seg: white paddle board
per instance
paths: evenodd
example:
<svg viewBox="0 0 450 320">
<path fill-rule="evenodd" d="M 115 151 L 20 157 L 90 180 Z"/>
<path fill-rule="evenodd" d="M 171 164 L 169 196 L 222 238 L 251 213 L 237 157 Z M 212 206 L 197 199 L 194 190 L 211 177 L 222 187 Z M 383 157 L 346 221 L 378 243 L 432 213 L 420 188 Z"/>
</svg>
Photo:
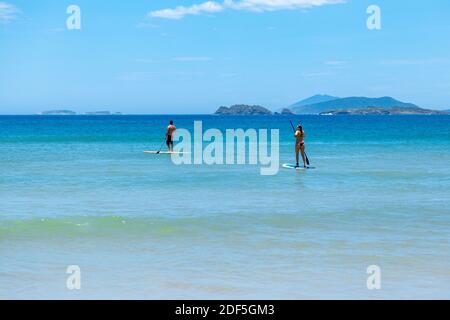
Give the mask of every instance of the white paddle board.
<svg viewBox="0 0 450 320">
<path fill-rule="evenodd" d="M 298 170 L 300 171 L 310 169 L 315 169 L 312 167 L 308 167 L 306 168 L 302 166 L 298 166 L 298 168 L 296 165 L 292 164 L 283 164 L 282 167 L 286 169 Z"/>
</svg>

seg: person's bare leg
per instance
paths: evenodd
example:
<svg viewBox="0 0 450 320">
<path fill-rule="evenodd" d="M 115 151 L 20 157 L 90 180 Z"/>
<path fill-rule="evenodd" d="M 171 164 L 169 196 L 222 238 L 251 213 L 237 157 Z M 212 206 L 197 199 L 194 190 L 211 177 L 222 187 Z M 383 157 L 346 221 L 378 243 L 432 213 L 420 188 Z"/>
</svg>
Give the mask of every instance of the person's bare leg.
<svg viewBox="0 0 450 320">
<path fill-rule="evenodd" d="M 305 153 L 305 149 L 306 148 L 302 147 L 301 152 L 302 157 L 305 169 L 307 166 L 307 165 Z"/>
<path fill-rule="evenodd" d="M 307 166 L 306 161 L 305 154 L 306 153 L 302 152 L 302 157 L 305 169 Z"/>
<path fill-rule="evenodd" d="M 299 158 L 300 150 L 296 145 L 296 167 L 299 167 Z"/>
</svg>

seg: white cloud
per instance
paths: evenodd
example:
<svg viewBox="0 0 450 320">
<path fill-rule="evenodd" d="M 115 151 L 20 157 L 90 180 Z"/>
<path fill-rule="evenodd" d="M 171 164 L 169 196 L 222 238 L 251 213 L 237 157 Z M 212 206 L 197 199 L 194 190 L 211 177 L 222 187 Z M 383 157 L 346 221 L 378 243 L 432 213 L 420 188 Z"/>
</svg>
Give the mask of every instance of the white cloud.
<svg viewBox="0 0 450 320">
<path fill-rule="evenodd" d="M 169 8 L 150 12 L 148 16 L 169 19 L 180 19 L 187 15 L 197 15 L 205 13 L 217 13 L 228 9 L 231 10 L 242 10 L 254 12 L 261 12 L 285 10 L 292 10 L 316 7 L 325 5 L 346 3 L 346 0 L 238 0 L 224 0 L 223 3 L 213 1 L 209 1 L 199 4 L 195 4 L 189 7 L 179 6 L 173 9 Z"/>
<path fill-rule="evenodd" d="M 189 7 L 179 6 L 173 9 L 166 9 L 150 12 L 149 16 L 154 17 L 170 19 L 180 19 L 187 15 L 196 15 L 204 13 L 216 13 L 221 11 L 225 8 L 221 4 L 212 1 L 208 1 L 200 4 L 195 4 Z"/>
<path fill-rule="evenodd" d="M 346 1 L 342 0 L 240 0 L 242 1 L 224 0 L 224 6 L 234 9 L 241 10 L 253 11 L 258 12 L 273 11 L 284 10 L 291 10 L 304 8 L 308 8 L 325 5 L 343 3 Z"/>
<path fill-rule="evenodd" d="M 19 10 L 13 5 L 5 2 L 0 2 L 0 24 L 5 24 L 10 22 L 14 19 L 16 18 L 16 14 L 17 14 Z"/>
</svg>

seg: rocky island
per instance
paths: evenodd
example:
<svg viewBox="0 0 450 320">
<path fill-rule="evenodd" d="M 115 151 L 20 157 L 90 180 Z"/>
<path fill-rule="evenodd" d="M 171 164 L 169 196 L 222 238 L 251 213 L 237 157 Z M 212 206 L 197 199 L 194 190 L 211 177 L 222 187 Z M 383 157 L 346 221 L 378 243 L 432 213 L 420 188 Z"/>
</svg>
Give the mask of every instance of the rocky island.
<svg viewBox="0 0 450 320">
<path fill-rule="evenodd" d="M 278 113 L 275 114 L 288 115 L 294 115 L 294 113 L 291 109 L 287 108 L 284 108 Z"/>
<path fill-rule="evenodd" d="M 256 105 L 250 106 L 252 105 L 234 105 L 230 107 L 221 106 L 215 113 L 217 115 L 272 115 L 271 111 L 261 106 Z"/>
</svg>

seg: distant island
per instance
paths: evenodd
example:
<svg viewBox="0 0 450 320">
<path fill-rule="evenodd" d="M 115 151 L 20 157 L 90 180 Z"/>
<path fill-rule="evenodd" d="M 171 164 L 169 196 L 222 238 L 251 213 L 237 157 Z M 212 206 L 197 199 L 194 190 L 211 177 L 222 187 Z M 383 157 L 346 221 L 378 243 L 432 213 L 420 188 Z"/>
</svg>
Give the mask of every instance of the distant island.
<svg viewBox="0 0 450 320">
<path fill-rule="evenodd" d="M 356 115 L 407 115 L 411 114 L 424 115 L 430 115 L 447 114 L 450 112 L 436 110 L 424 109 L 412 103 L 404 102 L 395 99 L 391 97 L 372 98 L 364 97 L 353 97 L 341 98 L 328 95 L 316 95 L 291 105 L 288 109 L 292 110 L 295 114 L 344 115 L 342 114 Z"/>
<path fill-rule="evenodd" d="M 268 109 L 261 106 L 255 105 L 246 105 L 240 104 L 242 105 L 234 105 L 230 107 L 221 106 L 215 113 L 217 115 L 272 115 L 273 113 L 269 110 Z"/>
<path fill-rule="evenodd" d="M 293 111 L 287 108 L 283 108 L 279 114 L 284 115 L 293 115 L 294 113 Z"/>
<path fill-rule="evenodd" d="M 298 102 L 290 107 L 288 107 L 297 114 L 318 114 L 332 110 L 352 109 L 381 108 L 385 109 L 402 108 L 406 108 L 416 109 L 420 108 L 415 104 L 402 102 L 391 97 L 372 98 L 364 97 L 356 97 L 338 98 L 330 96 L 322 96 L 318 95 Z M 314 100 L 321 101 L 316 103 L 309 103 Z"/>
<path fill-rule="evenodd" d="M 120 115 L 123 113 L 117 112 L 113 113 L 110 111 L 97 111 L 93 112 L 86 112 L 85 115 Z"/>
<path fill-rule="evenodd" d="M 338 97 L 327 95 L 318 94 L 308 98 L 295 103 L 287 108 L 296 112 L 307 112 L 309 108 L 304 108 L 307 106 L 311 106 L 322 103 L 330 101 L 334 101 L 340 99 L 339 97 Z"/>
<path fill-rule="evenodd" d="M 214 113 L 217 115 L 292 115 L 303 115 L 307 114 L 314 115 L 435 115 L 450 114 L 450 111 L 441 111 L 421 108 L 412 103 L 408 103 L 397 100 L 391 97 L 372 98 L 364 97 L 357 97 L 339 98 L 327 95 L 317 95 L 296 103 L 288 108 L 284 108 L 274 113 L 264 107 L 257 105 L 249 105 L 241 104 L 228 107 L 222 106 Z"/>
<path fill-rule="evenodd" d="M 77 113 L 71 110 L 50 110 L 48 111 L 44 111 L 39 114 L 42 115 L 50 115 L 69 116 L 78 115 Z M 83 114 L 78 114 L 81 115 L 86 115 L 90 116 L 95 115 L 121 115 L 123 114 L 119 112 L 103 111 L 96 111 L 92 112 L 86 112 Z"/>
<path fill-rule="evenodd" d="M 450 112 L 441 111 L 418 108 L 398 107 L 387 109 L 388 108 L 371 107 L 360 109 L 345 109 L 326 111 L 319 114 L 322 115 L 431 115 L 450 114 Z"/>
<path fill-rule="evenodd" d="M 69 110 L 52 110 L 48 111 L 44 111 L 39 114 L 41 115 L 76 115 L 77 113 L 73 111 Z"/>
<path fill-rule="evenodd" d="M 316 95 L 298 102 L 287 108 L 280 109 L 274 113 L 264 107 L 257 105 L 250 105 L 240 104 L 229 107 L 222 106 L 214 113 L 217 115 L 304 115 L 397 115 L 443 115 L 450 114 L 448 110 L 441 111 L 422 108 L 412 103 L 403 102 L 390 97 L 373 98 L 363 97 L 354 97 L 340 98 L 328 95 Z"/>
</svg>

